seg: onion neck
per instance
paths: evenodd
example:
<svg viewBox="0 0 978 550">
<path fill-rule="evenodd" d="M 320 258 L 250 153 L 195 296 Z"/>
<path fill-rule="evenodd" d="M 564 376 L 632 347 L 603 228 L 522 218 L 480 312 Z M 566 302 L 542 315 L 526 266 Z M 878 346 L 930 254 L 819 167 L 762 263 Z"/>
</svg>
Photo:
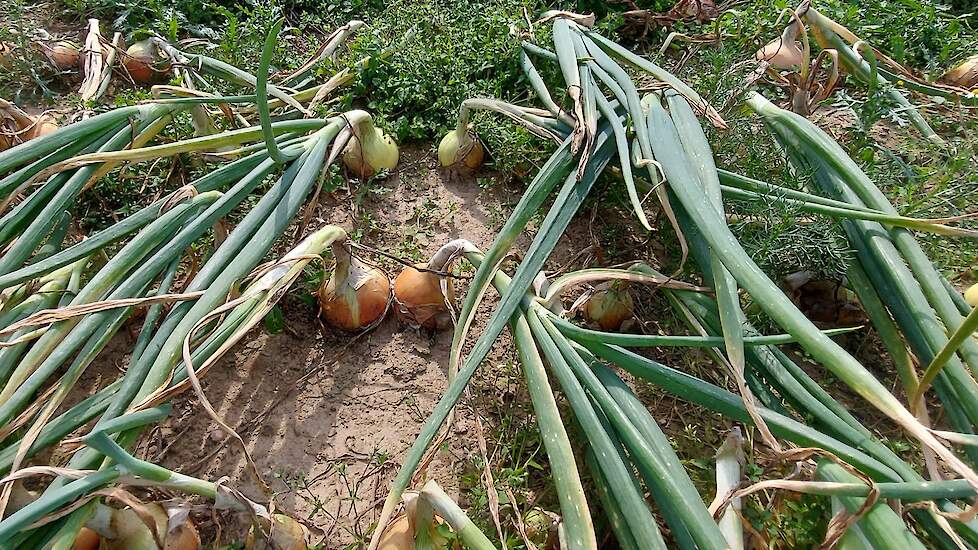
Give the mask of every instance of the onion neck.
<svg viewBox="0 0 978 550">
<path fill-rule="evenodd" d="M 473 252 L 478 252 L 478 249 L 470 242 L 464 239 L 456 239 L 442 246 L 432 257 L 427 264 L 428 269 L 436 271 L 447 271 L 453 262 L 462 255 Z"/>
<path fill-rule="evenodd" d="M 336 263 L 334 268 L 333 275 L 335 282 L 334 286 L 337 291 L 342 287 L 346 287 L 354 260 L 349 242 L 345 239 L 335 241 L 331 245 L 331 249 Z"/>
<path fill-rule="evenodd" d="M 468 99 L 463 101 L 459 108 L 459 115 L 456 127 L 454 131 L 460 143 L 462 142 L 463 136 L 467 135 L 469 126 L 470 112 L 473 107 L 472 103 L 474 99 Z"/>
<path fill-rule="evenodd" d="M 347 121 L 352 132 L 356 139 L 362 142 L 373 139 L 375 133 L 371 115 L 366 111 L 357 109 L 346 112 L 343 116 Z"/>
</svg>

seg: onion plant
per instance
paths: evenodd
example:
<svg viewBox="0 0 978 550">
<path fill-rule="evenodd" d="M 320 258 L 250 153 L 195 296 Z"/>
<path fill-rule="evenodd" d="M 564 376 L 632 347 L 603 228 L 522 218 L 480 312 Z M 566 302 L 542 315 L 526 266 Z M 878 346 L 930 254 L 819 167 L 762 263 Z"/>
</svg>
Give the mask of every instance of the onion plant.
<svg viewBox="0 0 978 550">
<path fill-rule="evenodd" d="M 782 34 L 757 53 L 756 57 L 773 71 L 771 75 L 780 80 L 785 80 L 777 70 L 798 67 L 801 80 L 805 82 L 801 91 L 804 98 L 799 102 L 797 92 L 792 99 L 793 109 L 807 116 L 810 104 L 826 99 L 834 86 L 841 68 L 867 87 L 870 92 L 880 92 L 896 105 L 900 112 L 908 117 L 912 125 L 931 143 L 939 147 L 947 146 L 945 140 L 936 133 L 918 109 L 897 86 L 932 96 L 949 98 L 968 104 L 975 104 L 975 93 L 960 88 L 926 83 L 895 61 L 880 52 L 846 28 L 815 9 L 809 0 L 804 0 L 792 13 L 791 20 Z M 831 73 L 824 89 L 810 102 L 807 97 L 809 86 L 813 83 L 803 77 L 810 75 L 813 80 L 825 60 L 831 60 Z M 815 58 L 813 66 L 809 66 L 812 56 L 809 31 L 822 50 Z M 796 43 L 796 37 L 801 39 L 801 49 Z"/>
<path fill-rule="evenodd" d="M 83 481 L 63 476 L 59 470 L 32 511 L 0 521 L 0 547 L 55 540 L 71 542 L 91 508 L 92 491 L 115 481 L 132 463 L 124 454 L 137 440 L 146 422 L 131 421 L 163 407 L 174 395 L 193 387 L 207 409 L 198 378 L 268 312 L 311 260 L 317 259 L 326 246 L 346 240 L 344 231 L 331 225 L 313 233 L 270 268 L 259 265 L 287 230 L 326 169 L 349 150 L 350 136 L 382 136 L 367 112 L 355 110 L 322 118 L 292 118 L 308 112 L 302 103 L 321 102 L 333 88 L 352 79 L 347 69 L 341 79 L 312 86 L 314 69 L 362 24 L 354 21 L 337 32 L 311 62 L 287 80 L 289 87 L 268 84 L 268 71 L 278 26 L 272 27 L 256 75 L 203 56 L 181 58 L 233 85 L 254 87 L 253 95 L 232 97 L 213 94 L 164 98 L 142 105 L 111 110 L 0 153 L 0 242 L 6 249 L 0 261 L 0 435 L 0 467 L 11 479 L 30 471 L 29 461 L 94 420 L 95 424 L 71 458 L 69 469 L 97 471 Z M 214 168 L 199 178 L 84 240 L 63 244 L 74 204 L 89 186 L 117 166 L 186 153 L 208 155 L 215 150 L 238 159 Z M 149 307 L 124 374 L 66 411 L 61 407 L 89 366 L 138 307 Z M 220 105 L 225 112 L 257 113 L 255 124 L 218 132 L 216 127 L 160 145 L 152 140 L 180 111 L 198 115 L 206 104 Z M 257 196 L 242 219 L 177 293 L 172 288 L 185 269 L 185 252 L 209 232 L 213 225 Z M 42 516 L 74 502 L 63 518 L 24 530 Z M 88 259 L 118 243 L 122 246 L 87 272 Z M 357 142 L 358 160 L 372 163 L 377 153 L 367 144 Z M 0 510 L 9 496 L 9 484 L 0 497 Z M 277 181 L 265 191 L 261 185 L 271 176 Z M 187 64 L 185 78 L 197 78 Z M 250 101 L 256 106 L 250 111 L 240 107 Z M 393 167 L 386 158 L 381 168 Z"/>
<path fill-rule="evenodd" d="M 865 220 L 847 220 L 842 224 L 856 252 L 860 271 L 868 276 L 871 285 L 862 285 L 860 289 L 871 301 L 876 294 L 888 309 L 907 342 L 921 361 L 930 363 L 948 343 L 948 335 L 963 326 L 964 316 L 958 304 L 962 299 L 957 291 L 952 290 L 919 245 L 911 232 L 899 226 Z M 875 185 L 833 140 L 808 121 L 776 108 L 759 95 L 754 95 L 748 102 L 765 120 L 778 140 L 784 144 L 790 160 L 800 167 L 812 170 L 812 180 L 821 192 L 835 199 L 859 206 L 867 206 L 891 213 L 897 212 Z M 978 385 L 974 379 L 978 347 L 972 339 L 964 339 L 956 354 L 948 355 L 942 369 L 931 369 L 907 391 L 910 405 L 917 406 L 922 394 L 936 377 L 941 378 L 934 387 L 945 407 L 956 412 L 950 416 L 958 431 L 971 432 L 976 421 L 972 398 Z M 891 340 L 891 348 L 901 348 L 905 345 Z"/>
<path fill-rule="evenodd" d="M 606 364 L 614 365 L 655 384 L 678 397 L 718 411 L 732 420 L 755 425 L 778 454 L 781 440 L 831 453 L 871 478 L 880 482 L 919 483 L 925 478 L 874 437 L 872 432 L 774 345 L 762 345 L 740 311 L 740 287 L 816 361 L 909 434 L 945 467 L 963 476 L 954 482 L 972 495 L 978 483 L 975 472 L 877 378 L 825 332 L 817 329 L 752 260 L 726 224 L 722 197 L 754 200 L 775 195 L 849 224 L 883 224 L 919 269 L 926 269 L 912 242 L 904 236 L 915 229 L 971 238 L 972 232 L 947 225 L 955 220 L 912 220 L 901 217 L 862 180 L 850 182 L 859 201 L 832 193 L 792 192 L 716 168 L 696 114 L 721 127 L 724 121 L 696 93 L 654 64 L 571 20 L 559 18 L 553 22 L 553 50 L 527 43 L 520 61 L 543 110 L 483 99 L 466 102 L 452 140 L 459 152 L 439 151 L 440 156 L 458 163 L 475 137 L 466 115 L 471 108 L 489 108 L 560 144 L 534 179 L 486 254 L 466 253 L 478 267 L 461 310 L 452 349 L 449 387 L 429 418 L 395 478 L 371 545 L 372 549 L 429 445 L 502 330 L 509 325 L 518 347 L 548 455 L 555 464 L 566 465 L 566 430 L 556 422 L 541 361 L 558 382 L 588 443 L 586 464 L 593 470 L 596 490 L 621 546 L 631 548 L 661 547 L 664 543 L 638 505 L 635 483 L 646 485 L 680 547 L 726 547 L 725 540 L 680 466 L 643 406 L 628 399 L 627 388 Z M 572 216 L 608 166 L 615 166 L 641 223 L 644 217 L 636 189 L 653 190 L 715 293 L 715 301 L 688 289 L 669 290 L 678 311 L 704 338 L 688 344 L 714 346 L 716 359 L 731 369 L 740 397 L 659 364 L 622 346 L 683 344 L 669 337 L 594 334 L 560 317 L 559 301 L 530 291 Z M 910 515 L 932 540 L 949 547 L 957 537 L 973 541 L 978 531 L 970 513 L 957 506 L 959 494 L 944 486 L 933 500 L 938 510 L 957 515 L 950 523 L 935 511 L 916 510 Z M 566 527 L 562 543 L 569 548 L 594 548 L 590 521 L 581 521 L 580 480 L 554 479 Z M 528 220 L 563 178 L 563 183 L 533 240 L 511 278 L 499 268 Z M 486 326 L 465 358 L 462 353 L 475 309 L 492 285 L 502 296 Z M 554 63 L 570 97 L 561 107 L 530 60 L 530 55 Z M 927 296 L 942 308 L 942 317 L 953 318 L 944 301 L 959 302 L 937 278 L 928 283 Z M 663 81 L 662 89 L 640 97 L 626 67 Z M 828 145 L 819 141 L 821 163 L 851 173 Z M 576 476 L 578 470 L 560 466 L 561 475 Z"/>
</svg>

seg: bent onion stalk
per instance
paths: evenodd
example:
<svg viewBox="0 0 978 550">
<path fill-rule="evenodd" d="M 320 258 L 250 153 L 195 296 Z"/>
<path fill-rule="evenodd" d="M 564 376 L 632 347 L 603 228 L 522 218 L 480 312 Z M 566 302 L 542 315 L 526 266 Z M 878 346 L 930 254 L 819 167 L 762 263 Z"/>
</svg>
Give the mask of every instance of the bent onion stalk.
<svg viewBox="0 0 978 550">
<path fill-rule="evenodd" d="M 652 117 L 657 130 L 653 139 L 657 147 L 657 155 L 675 192 L 703 235 L 741 285 L 764 306 L 768 314 L 798 338 L 803 347 L 848 385 L 934 452 L 954 470 L 978 486 L 978 475 L 940 442 L 871 374 L 840 346 L 823 335 L 790 301 L 773 282 L 751 260 L 715 210 L 711 209 L 705 198 L 689 185 L 689 175 L 677 170 L 676 159 L 680 153 L 677 147 L 678 136 L 663 108 L 653 102 Z"/>
<path fill-rule="evenodd" d="M 236 228 L 193 280 L 187 290 L 206 289 L 203 295 L 191 306 L 185 303 L 173 309 L 138 359 L 125 374 L 122 385 L 102 414 L 99 425 L 109 422 L 127 408 L 140 403 L 165 390 L 162 386 L 173 372 L 172 386 L 188 387 L 186 370 L 178 362 L 185 337 L 204 316 L 225 301 L 230 286 L 254 267 L 296 213 L 321 168 L 327 145 L 346 123 L 338 118 L 303 145 L 307 151 L 288 167 L 279 184 L 273 187 Z M 89 468 L 97 464 L 99 454 L 84 449 L 72 458 L 72 464 Z M 133 443 L 138 432 L 131 430 L 120 435 L 120 442 L 127 446 Z M 220 340 L 215 340 L 207 347 L 200 361 L 220 346 Z M 64 483 L 59 480 L 52 484 L 48 491 L 56 490 Z M 247 242 L 247 253 L 242 253 Z"/>
<path fill-rule="evenodd" d="M 260 321 L 275 302 L 314 257 L 334 240 L 345 238 L 343 230 L 337 227 L 328 226 L 313 234 L 280 261 L 278 266 L 267 272 L 245 290 L 240 300 L 211 338 L 200 346 L 201 355 L 195 355 L 195 361 L 205 361 L 203 368 L 217 359 L 251 328 Z M 126 456 L 121 447 L 105 437 L 108 433 L 131 431 L 158 417 L 140 412 L 102 421 L 90 436 L 86 436 L 85 441 L 94 449 L 111 457 L 129 470 L 114 472 L 118 475 L 125 475 L 127 471 L 133 472 L 142 477 L 148 476 L 155 481 L 165 482 L 214 499 L 216 489 L 204 482 L 186 482 L 184 477 L 175 474 L 164 477 L 147 465 Z M 53 497 L 67 491 L 73 483 L 46 493 L 44 497 L 49 497 L 48 506 L 66 502 L 63 498 Z M 101 480 L 103 474 L 107 480 L 98 483 L 106 483 L 115 479 L 104 470 L 91 476 L 95 480 Z M 178 384 L 186 379 L 185 375 L 175 379 L 173 384 Z M 4 522 L 0 522 L 0 533 L 2 533 Z M 141 415 L 147 418 L 132 418 Z"/>
<path fill-rule="evenodd" d="M 906 96 L 893 86 L 873 68 L 875 61 L 872 65 L 860 56 L 854 48 L 855 44 L 851 46 L 838 34 L 843 28 L 833 21 L 823 15 L 814 8 L 809 6 L 803 17 L 809 22 L 816 39 L 823 48 L 830 48 L 835 50 L 839 53 L 841 61 L 845 66 L 856 78 L 874 88 L 881 88 L 888 97 L 898 104 L 909 117 L 911 122 L 924 137 L 936 146 L 943 147 L 947 145 L 946 141 L 938 135 L 923 117 L 915 106 L 910 103 Z"/>
<path fill-rule="evenodd" d="M 926 361 L 948 342 L 943 327 L 953 332 L 963 323 L 963 316 L 942 282 L 943 278 L 936 270 L 912 235 L 904 229 L 896 227 L 882 232 L 867 223 L 850 222 L 846 226 L 851 239 L 860 251 L 861 262 L 884 265 L 885 269 L 866 266 L 866 272 L 877 278 L 885 277 L 899 290 L 904 305 L 892 302 L 888 305 L 893 308 L 920 308 L 919 304 L 930 305 L 919 312 L 905 317 L 901 327 L 907 332 L 910 322 L 918 325 L 925 341 L 914 347 Z M 798 119 L 776 108 L 757 94 L 748 100 L 753 109 L 763 115 L 778 138 L 788 143 L 793 162 L 814 163 L 816 181 L 828 192 L 850 202 L 867 205 L 895 214 L 895 209 L 875 185 L 841 149 L 835 142 L 807 121 Z M 947 372 L 956 379 L 957 391 L 975 392 L 978 388 L 971 376 L 962 372 L 961 363 L 955 358 Z M 978 345 L 967 339 L 960 350 L 961 359 L 974 371 L 978 370 Z M 971 399 L 962 399 L 961 405 L 969 408 Z M 976 422 L 975 410 L 970 413 L 972 423 Z"/>
</svg>

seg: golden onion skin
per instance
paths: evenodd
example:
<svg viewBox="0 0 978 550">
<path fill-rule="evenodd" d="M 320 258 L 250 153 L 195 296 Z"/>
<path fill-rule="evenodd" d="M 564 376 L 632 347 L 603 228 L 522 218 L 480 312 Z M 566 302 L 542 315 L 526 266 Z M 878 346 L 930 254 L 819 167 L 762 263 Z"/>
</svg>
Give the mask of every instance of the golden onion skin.
<svg viewBox="0 0 978 550">
<path fill-rule="evenodd" d="M 794 22 L 785 28 L 780 36 L 767 44 L 755 53 L 755 59 L 768 62 L 772 66 L 778 69 L 794 69 L 800 66 L 804 60 L 804 55 L 796 42 L 796 38 L 803 30 L 798 22 Z"/>
<path fill-rule="evenodd" d="M 415 548 L 414 533 L 411 523 L 406 515 L 401 515 L 389 524 L 379 541 L 378 550 L 412 550 Z"/>
<path fill-rule="evenodd" d="M 73 550 L 98 550 L 101 543 L 101 537 L 94 531 L 86 527 L 83 527 L 77 534 L 73 543 Z"/>
<path fill-rule="evenodd" d="M 164 550 L 198 550 L 200 546 L 200 539 L 199 534 L 193 522 L 188 518 L 186 521 L 176 526 L 168 531 L 164 545 Z"/>
<path fill-rule="evenodd" d="M 81 59 L 80 50 L 72 43 L 65 41 L 59 41 L 52 44 L 48 44 L 43 42 L 37 43 L 42 52 L 52 65 L 60 71 L 66 71 L 74 69 L 79 66 Z"/>
<path fill-rule="evenodd" d="M 408 515 L 402 514 L 393 520 L 388 526 L 379 540 L 378 550 L 415 550 L 415 536 L 413 522 Z M 431 547 L 435 550 L 447 550 L 451 548 L 461 548 L 457 546 L 451 546 L 451 542 L 440 534 L 436 528 L 429 527 L 429 532 Z M 444 524 L 444 520 L 438 516 L 434 517 L 439 526 Z"/>
<path fill-rule="evenodd" d="M 358 263 L 351 271 L 357 269 L 365 271 L 357 277 L 359 284 L 348 280 L 343 282 L 345 287 L 340 293 L 336 290 L 337 276 L 332 277 L 320 288 L 319 295 L 320 306 L 323 317 L 333 327 L 352 332 L 358 331 L 379 320 L 386 311 L 391 297 L 390 282 L 382 270 Z"/>
<path fill-rule="evenodd" d="M 14 62 L 14 51 L 16 48 L 15 44 L 7 42 L 0 42 L 0 67 L 9 70 L 13 68 Z"/>
<path fill-rule="evenodd" d="M 106 539 L 101 547 L 105 550 L 151 550 L 158 549 L 153 534 L 137 513 L 130 508 L 112 511 L 111 525 L 116 537 L 110 540 Z M 163 550 L 198 550 L 200 545 L 200 538 L 195 526 L 189 517 L 182 523 L 168 529 L 169 519 L 167 512 L 159 504 L 150 504 L 145 507 L 156 523 L 156 530 L 163 535 Z"/>
<path fill-rule="evenodd" d="M 616 288 L 614 284 L 596 290 L 583 307 L 584 316 L 586 320 L 599 326 L 605 332 L 615 332 L 619 331 L 624 321 L 632 317 L 634 309 L 634 303 L 626 288 Z"/>
<path fill-rule="evenodd" d="M 960 64 L 950 70 L 941 77 L 942 82 L 967 89 L 971 89 L 978 85 L 978 54 L 967 59 Z"/>
<path fill-rule="evenodd" d="M 125 68 L 135 83 L 146 84 L 153 83 L 164 74 L 169 71 L 169 63 L 159 55 L 157 47 L 148 39 L 133 44 L 127 48 L 124 63 Z"/>
<path fill-rule="evenodd" d="M 460 134 L 466 143 L 460 143 L 460 135 L 457 131 L 449 131 L 442 139 L 439 144 L 438 155 L 441 166 L 464 173 L 471 173 L 478 169 L 484 161 L 484 148 L 480 140 L 469 133 Z"/>
<path fill-rule="evenodd" d="M 974 307 L 978 307 L 978 283 L 968 288 L 964 293 L 964 297 L 968 304 Z"/>
<path fill-rule="evenodd" d="M 273 514 L 269 540 L 258 537 L 254 527 L 250 530 L 245 542 L 245 550 L 304 550 L 308 548 L 306 541 L 308 531 L 306 527 L 294 519 L 284 514 Z"/>
<path fill-rule="evenodd" d="M 59 129 L 59 127 L 54 118 L 49 115 L 43 115 L 38 118 L 26 139 L 33 139 L 47 135 Z"/>
<path fill-rule="evenodd" d="M 360 179 L 367 179 L 380 170 L 391 170 L 396 167 L 399 157 L 399 150 L 392 138 L 377 127 L 373 127 L 358 138 L 357 136 L 352 137 L 343 152 L 342 159 L 346 167 Z"/>
<path fill-rule="evenodd" d="M 755 59 L 762 61 L 766 61 L 772 66 L 778 69 L 792 69 L 797 67 L 801 64 L 802 60 L 801 52 L 794 44 L 788 45 L 780 37 L 766 45 L 755 53 Z"/>
<path fill-rule="evenodd" d="M 33 117 L 14 105 L 9 103 L 0 109 L 0 151 L 56 131 L 59 127 L 52 116 L 44 114 L 39 117 Z"/>
<path fill-rule="evenodd" d="M 444 329 L 452 323 L 445 300 L 440 288 L 441 277 L 434 273 L 425 271 L 420 271 L 416 268 L 426 268 L 428 264 L 420 263 L 412 267 L 405 267 L 394 281 L 394 297 L 398 305 L 397 311 L 398 317 L 407 322 L 431 330 Z M 452 280 L 447 279 L 447 295 L 449 304 L 454 302 L 454 290 Z"/>
</svg>

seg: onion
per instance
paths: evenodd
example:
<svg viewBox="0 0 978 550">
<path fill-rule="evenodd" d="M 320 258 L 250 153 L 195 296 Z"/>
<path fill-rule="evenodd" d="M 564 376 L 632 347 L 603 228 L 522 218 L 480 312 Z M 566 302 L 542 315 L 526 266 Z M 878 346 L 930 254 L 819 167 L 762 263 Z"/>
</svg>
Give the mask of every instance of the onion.
<svg viewBox="0 0 978 550">
<path fill-rule="evenodd" d="M 945 83 L 964 88 L 970 89 L 978 85 L 978 55 L 973 55 L 961 63 L 944 74 L 941 78 Z"/>
<path fill-rule="evenodd" d="M 799 21 L 794 21 L 785 28 L 780 37 L 770 42 L 755 53 L 755 60 L 766 61 L 772 66 L 779 69 L 792 69 L 801 65 L 803 61 L 803 53 L 795 41 L 801 30 Z"/>
<path fill-rule="evenodd" d="M 61 71 L 65 71 L 77 68 L 79 65 L 81 57 L 79 48 L 71 42 L 65 41 L 58 41 L 53 43 L 41 42 L 37 43 L 43 53 L 54 67 Z"/>
<path fill-rule="evenodd" d="M 415 524 L 418 496 L 414 493 L 409 493 L 404 496 L 405 510 L 387 526 L 379 540 L 377 550 L 415 550 Z M 428 530 L 431 550 L 447 550 L 455 547 L 451 545 L 449 540 L 438 531 L 438 526 L 444 525 L 444 520 L 439 515 L 434 515 L 436 525 L 430 525 Z"/>
<path fill-rule="evenodd" d="M 386 311 L 391 298 L 390 281 L 387 275 L 380 269 L 364 264 L 352 256 L 346 243 L 335 243 L 332 247 L 337 264 L 331 277 L 319 290 L 319 300 L 323 317 L 331 326 L 348 331 L 359 331 L 380 320 Z"/>
<path fill-rule="evenodd" d="M 430 330 L 444 329 L 452 325 L 452 316 L 449 308 L 455 298 L 453 285 L 451 278 L 446 278 L 445 294 L 442 293 L 441 283 L 442 277 L 434 273 L 420 271 L 416 268 L 425 268 L 436 271 L 447 271 L 455 259 L 461 254 L 476 249 L 467 241 L 460 239 L 451 242 L 439 249 L 429 262 L 403 269 L 394 282 L 394 297 L 398 306 L 396 310 L 399 318 L 409 323 Z"/>
<path fill-rule="evenodd" d="M 0 99 L 0 151 L 37 137 L 45 135 L 59 129 L 51 115 L 31 116 L 12 103 Z"/>
<path fill-rule="evenodd" d="M 170 70 L 169 63 L 153 39 L 147 39 L 133 44 L 126 50 L 124 65 L 130 76 L 135 82 L 145 84 L 154 82 L 162 75 Z"/>
<path fill-rule="evenodd" d="M 0 42 L 0 67 L 10 71 L 13 67 L 14 59 L 14 51 L 17 45 L 7 42 Z"/>
<path fill-rule="evenodd" d="M 583 309 L 583 313 L 586 320 L 597 325 L 604 331 L 618 331 L 625 320 L 632 317 L 634 309 L 634 303 L 628 291 L 627 284 L 622 281 L 614 281 L 600 284 L 585 303 Z"/>
<path fill-rule="evenodd" d="M 524 515 L 523 520 L 526 533 L 528 538 L 539 546 L 545 546 L 551 530 L 554 525 L 554 519 L 545 511 L 539 507 L 533 507 Z"/>
<path fill-rule="evenodd" d="M 968 288 L 964 294 L 964 297 L 968 304 L 974 307 L 978 307 L 978 283 Z"/>
<path fill-rule="evenodd" d="M 284 514 L 273 514 L 268 539 L 259 538 L 254 526 L 249 532 L 245 544 L 245 550 L 304 550 L 308 548 L 306 541 L 308 531 L 306 527 L 294 519 Z"/>
<path fill-rule="evenodd" d="M 171 514 L 169 518 L 164 550 L 197 550 L 200 546 L 200 539 L 199 534 L 186 509 L 178 509 L 175 514 Z"/>
<path fill-rule="evenodd" d="M 412 523 L 407 515 L 402 515 L 389 524 L 389 525 L 380 539 L 377 550 L 413 550 L 415 547 L 415 538 Z"/>
<path fill-rule="evenodd" d="M 392 170 L 398 164 L 399 152 L 398 147 L 391 137 L 373 125 L 369 117 L 353 125 L 353 135 L 343 152 L 342 159 L 346 167 L 354 173 L 359 179 L 367 179 L 380 170 Z"/>
<path fill-rule="evenodd" d="M 78 532 L 73 543 L 73 550 L 98 550 L 101 543 L 101 539 L 98 533 L 87 527 L 82 527 L 82 529 Z"/>
<path fill-rule="evenodd" d="M 103 550 L 152 550 L 158 548 L 153 534 L 140 516 L 131 508 L 113 510 L 110 522 L 111 536 L 105 538 Z M 195 526 L 185 512 L 179 510 L 172 520 L 160 504 L 149 504 L 143 508 L 154 522 L 157 533 L 163 536 L 164 550 L 197 550 L 200 545 L 200 539 Z"/>
<path fill-rule="evenodd" d="M 468 128 L 459 128 L 448 133 L 441 140 L 438 149 L 438 155 L 441 166 L 463 173 L 470 173 L 478 169 L 484 161 L 484 148 L 477 136 Z"/>
<path fill-rule="evenodd" d="M 397 311 L 399 318 L 408 322 L 430 330 L 445 328 L 444 318 L 448 315 L 448 308 L 440 287 L 441 277 L 437 274 L 426 271 L 420 271 L 416 268 L 428 268 L 429 264 L 419 263 L 412 267 L 405 267 L 394 281 L 394 296 L 398 305 Z M 450 279 L 446 281 L 448 302 L 454 301 L 454 289 Z"/>
<path fill-rule="evenodd" d="M 27 134 L 26 140 L 37 138 L 52 133 L 60 128 L 53 117 L 47 114 L 43 114 L 35 120 L 33 127 Z"/>
</svg>

